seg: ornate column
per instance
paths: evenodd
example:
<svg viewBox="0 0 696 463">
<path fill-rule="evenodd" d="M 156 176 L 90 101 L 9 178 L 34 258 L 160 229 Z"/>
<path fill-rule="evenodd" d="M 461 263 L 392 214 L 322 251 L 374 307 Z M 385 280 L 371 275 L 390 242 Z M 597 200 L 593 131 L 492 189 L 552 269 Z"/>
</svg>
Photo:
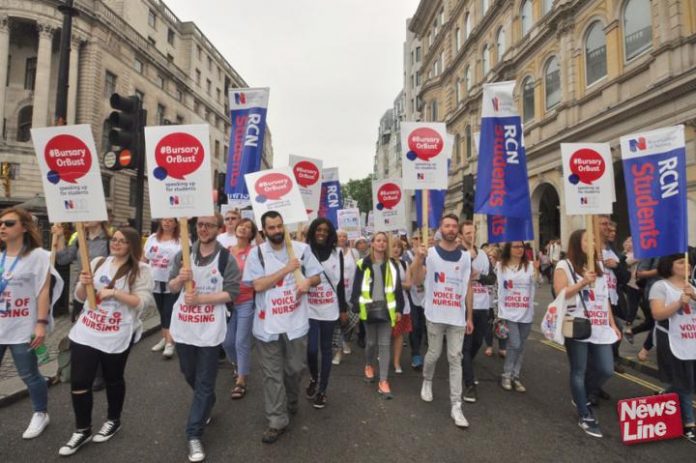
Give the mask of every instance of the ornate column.
<svg viewBox="0 0 696 463">
<path fill-rule="evenodd" d="M 52 46 L 52 40 L 55 27 L 49 24 L 37 24 L 37 28 L 39 36 L 37 58 L 37 63 L 34 90 L 33 109 L 32 128 L 46 127 L 48 125 L 48 114 L 51 64 Z"/>
<path fill-rule="evenodd" d="M 71 45 L 71 49 L 69 65 L 70 66 L 69 75 L 68 104 L 67 119 L 67 123 L 71 125 L 76 123 L 77 105 L 77 89 L 78 83 L 79 61 L 80 48 L 81 40 L 78 38 L 73 38 Z"/>
<path fill-rule="evenodd" d="M 7 76 L 7 66 L 6 64 L 9 58 L 9 39 L 10 35 L 9 26 L 9 20 L 8 16 L 0 16 L 0 63 L 4 63 L 0 68 L 0 128 L 5 116 L 5 100 Z M 0 139 L 2 138 L 2 134 L 0 134 Z"/>
</svg>

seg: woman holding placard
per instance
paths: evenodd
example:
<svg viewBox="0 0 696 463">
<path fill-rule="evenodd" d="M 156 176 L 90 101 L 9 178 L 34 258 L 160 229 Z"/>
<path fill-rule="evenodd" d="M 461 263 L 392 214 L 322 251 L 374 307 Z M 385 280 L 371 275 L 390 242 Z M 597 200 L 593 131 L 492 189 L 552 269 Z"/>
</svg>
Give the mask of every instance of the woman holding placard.
<svg viewBox="0 0 696 463">
<path fill-rule="evenodd" d="M 589 435 L 595 437 L 603 437 L 598 422 L 588 405 L 588 389 L 597 390 L 613 375 L 614 367 L 612 344 L 620 339 L 621 335 L 615 324 L 609 304 L 609 291 L 599 259 L 595 256 L 594 265 L 590 265 L 589 252 L 597 253 L 589 243 L 587 233 L 582 229 L 572 233 L 569 239 L 567 250 L 567 259 L 558 262 L 554 274 L 554 289 L 556 294 L 566 290 L 567 314 L 574 319 L 564 320 L 565 345 L 570 365 L 570 386 L 572 395 L 579 417 L 578 425 Z M 591 381 L 586 376 L 589 370 L 593 371 Z M 569 333 L 565 329 L 566 322 L 570 324 Z M 590 383 L 586 389 L 586 378 Z"/>
<path fill-rule="evenodd" d="M 660 258 L 657 269 L 659 275 L 662 279 L 656 282 L 652 287 L 649 295 L 651 312 L 656 322 L 657 359 L 661 378 L 668 386 L 665 392 L 676 392 L 679 396 L 685 437 L 696 444 L 696 425 L 692 403 L 693 393 L 695 385 L 694 368 L 696 357 L 696 299 L 696 289 L 685 281 L 690 270 L 683 253 Z"/>
<path fill-rule="evenodd" d="M 519 379 L 522 363 L 525 342 L 530 333 L 534 313 L 535 275 L 539 267 L 539 261 L 529 262 L 523 241 L 505 242 L 500 261 L 497 265 L 496 272 L 498 283 L 498 317 L 507 321 L 508 334 L 507 349 L 501 380 L 501 387 L 508 391 L 513 390 L 525 393 L 526 389 Z"/>
<path fill-rule="evenodd" d="M 173 307 L 178 295 L 170 292 L 168 288 L 169 274 L 173 265 L 174 256 L 181 250 L 180 237 L 180 224 L 175 218 L 164 218 L 159 220 L 156 233 L 149 236 L 145 243 L 143 261 L 150 264 L 152 276 L 154 281 L 153 295 L 160 317 L 162 333 L 162 338 L 151 350 L 155 352 L 162 351 L 164 359 L 169 359 L 174 355 L 175 346 L 169 331 Z"/>
<path fill-rule="evenodd" d="M 230 362 L 235 365 L 236 371 L 235 384 L 231 392 L 231 399 L 242 399 L 246 393 L 246 379 L 250 371 L 252 339 L 252 327 L 254 310 L 254 292 L 253 287 L 244 283 L 240 283 L 239 293 L 234 302 L 234 308 L 228 322 L 225 340 L 222 345 Z M 245 218 L 237 222 L 236 231 L 236 244 L 231 246 L 230 253 L 234 257 L 241 272 L 243 272 L 246 261 L 258 232 L 257 226 L 252 220 Z"/>
<path fill-rule="evenodd" d="M 71 388 L 72 404 L 76 419 L 76 430 L 66 444 L 58 450 L 61 456 L 71 456 L 83 445 L 91 440 L 98 443 L 105 442 L 121 429 L 120 418 L 126 392 L 124 372 L 131 346 L 140 339 L 142 328 L 140 317 L 143 308 L 151 304 L 153 281 L 149 266 L 141 262 L 142 252 L 140 236 L 136 230 L 126 227 L 116 231 L 110 241 L 110 256 L 94 258 L 91 263 L 91 273 L 81 271 L 79 282 L 75 290 L 75 297 L 79 302 L 86 299 L 86 285 L 93 285 L 97 294 L 97 307 L 85 307 L 68 335 L 71 341 Z M 106 387 L 108 407 L 107 420 L 96 434 L 92 435 L 91 427 L 93 402 L 92 389 L 98 366 L 102 367 Z"/>
<path fill-rule="evenodd" d="M 27 211 L 17 208 L 9 208 L 0 212 L 0 362 L 4 356 L 6 349 L 10 350 L 19 375 L 27 387 L 33 408 L 33 417 L 22 438 L 29 439 L 38 437 L 49 423 L 47 387 L 46 381 L 38 370 L 38 362 L 35 350 L 42 346 L 49 325 L 50 309 L 49 291 L 50 283 L 50 264 L 49 255 L 41 247 L 41 237 L 32 217 Z"/>
<path fill-rule="evenodd" d="M 409 267 L 403 258 L 405 247 L 404 243 L 398 238 L 392 238 L 391 255 L 396 262 L 403 289 L 404 305 L 403 312 L 400 320 L 394 327 L 392 331 L 392 349 L 394 369 L 396 374 L 402 374 L 401 361 L 401 356 L 403 349 L 403 335 L 412 332 L 412 326 L 410 314 L 411 312 L 410 293 L 409 293 L 411 286 L 409 274 Z"/>
</svg>

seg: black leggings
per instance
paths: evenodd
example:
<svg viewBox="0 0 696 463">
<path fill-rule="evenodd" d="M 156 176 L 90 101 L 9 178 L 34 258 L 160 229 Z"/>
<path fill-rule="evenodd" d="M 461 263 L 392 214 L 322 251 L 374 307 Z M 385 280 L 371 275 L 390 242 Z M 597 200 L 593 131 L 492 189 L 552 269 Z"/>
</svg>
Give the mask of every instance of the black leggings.
<svg viewBox="0 0 696 463">
<path fill-rule="evenodd" d="M 91 420 L 93 401 L 92 385 L 96 376 L 98 365 L 102 366 L 106 389 L 108 407 L 107 420 L 120 420 L 126 390 L 124 376 L 124 372 L 131 346 L 126 351 L 116 354 L 108 354 L 86 345 L 71 342 L 71 386 L 73 407 L 76 419 L 76 429 L 91 429 Z M 76 391 L 87 391 L 82 393 L 76 393 Z"/>
</svg>

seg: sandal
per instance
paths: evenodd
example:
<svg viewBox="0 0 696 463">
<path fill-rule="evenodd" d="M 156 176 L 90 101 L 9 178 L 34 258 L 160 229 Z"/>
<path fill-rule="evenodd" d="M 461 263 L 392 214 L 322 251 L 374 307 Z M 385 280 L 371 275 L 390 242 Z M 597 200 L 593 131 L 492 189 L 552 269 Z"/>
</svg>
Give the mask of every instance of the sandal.
<svg viewBox="0 0 696 463">
<path fill-rule="evenodd" d="M 236 384 L 232 390 L 231 393 L 231 399 L 241 399 L 245 396 L 246 392 L 246 385 L 242 384 Z"/>
</svg>

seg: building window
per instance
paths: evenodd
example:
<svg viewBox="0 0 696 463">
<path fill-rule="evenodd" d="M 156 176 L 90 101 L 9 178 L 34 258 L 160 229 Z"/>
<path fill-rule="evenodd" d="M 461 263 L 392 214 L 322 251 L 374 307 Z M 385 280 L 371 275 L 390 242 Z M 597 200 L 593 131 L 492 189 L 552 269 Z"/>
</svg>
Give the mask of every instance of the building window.
<svg viewBox="0 0 696 463">
<path fill-rule="evenodd" d="M 109 71 L 106 71 L 105 77 L 104 98 L 110 98 L 112 94 L 116 93 L 116 86 L 117 76 Z"/>
<path fill-rule="evenodd" d="M 143 74 L 144 69 L 144 65 L 142 61 L 140 59 L 136 58 L 134 60 L 134 67 L 135 71 L 139 74 Z"/>
<path fill-rule="evenodd" d="M 587 85 L 590 85 L 606 76 L 607 72 L 606 49 L 606 38 L 601 21 L 595 21 L 589 28 L 585 41 L 586 78 Z"/>
<path fill-rule="evenodd" d="M 158 125 L 164 125 L 165 123 L 165 115 L 166 109 L 164 105 L 158 103 L 157 107 L 156 116 L 156 120 Z"/>
<path fill-rule="evenodd" d="M 33 106 L 29 105 L 24 107 L 19 111 L 17 121 L 17 135 L 16 140 L 19 142 L 28 142 L 31 137 L 30 131 L 32 124 Z"/>
<path fill-rule="evenodd" d="M 439 14 L 438 19 L 439 26 L 443 26 L 445 22 L 445 17 L 444 8 L 443 6 L 440 10 Z"/>
<path fill-rule="evenodd" d="M 220 88 L 216 88 L 216 99 L 219 104 L 221 101 L 221 92 Z"/>
<path fill-rule="evenodd" d="M 454 162 L 455 166 L 459 166 L 462 162 L 461 155 L 461 149 L 460 145 L 461 143 L 459 134 L 456 134 L 454 140 Z"/>
<path fill-rule="evenodd" d="M 490 6 L 490 0 L 482 0 L 482 16 L 486 16 L 485 15 L 488 10 Z"/>
<path fill-rule="evenodd" d="M 176 91 L 176 98 L 179 102 L 183 101 L 183 91 L 179 88 L 177 88 Z"/>
<path fill-rule="evenodd" d="M 184 124 L 184 117 L 178 114 L 176 116 L 176 123 L 177 125 L 181 125 Z"/>
<path fill-rule="evenodd" d="M 471 33 L 472 29 L 471 17 L 470 13 L 466 13 L 465 20 L 465 39 L 469 37 Z"/>
<path fill-rule="evenodd" d="M 431 103 L 430 114 L 431 112 L 431 121 L 437 121 L 438 117 L 438 107 L 437 100 L 433 100 Z"/>
<path fill-rule="evenodd" d="M 175 33 L 173 29 L 172 28 L 168 28 L 167 37 L 167 41 L 170 45 L 174 46 L 175 37 Z"/>
<path fill-rule="evenodd" d="M 210 79 L 206 79 L 206 91 L 208 95 L 211 95 L 212 85 L 212 83 Z"/>
<path fill-rule="evenodd" d="M 138 89 L 135 89 L 135 94 L 140 100 L 144 105 L 145 96 L 144 92 Z"/>
<path fill-rule="evenodd" d="M 415 50 L 416 61 L 417 63 L 420 62 L 421 58 L 421 48 L 419 45 Z"/>
<path fill-rule="evenodd" d="M 218 80 L 222 80 L 222 71 L 220 67 L 218 67 L 217 70 L 218 76 Z"/>
<path fill-rule="evenodd" d="M 213 66 L 213 62 L 211 57 L 209 57 L 207 58 L 208 64 L 208 69 L 211 73 L 212 72 Z"/>
<path fill-rule="evenodd" d="M 554 0 L 543 0 L 542 3 L 542 15 L 545 15 L 552 11 Z"/>
<path fill-rule="evenodd" d="M 465 129 L 466 147 L 466 159 L 470 159 L 472 156 L 472 137 L 471 128 L 468 124 Z"/>
<path fill-rule="evenodd" d="M 148 25 L 153 28 L 156 28 L 156 13 L 151 9 L 149 9 L 148 12 Z"/>
<path fill-rule="evenodd" d="M 36 71 L 37 63 L 37 57 L 26 58 L 25 72 L 24 89 L 33 91 L 35 86 Z M 8 80 L 9 78 L 9 71 L 8 73 Z"/>
<path fill-rule="evenodd" d="M 431 30 L 428 37 L 428 45 L 429 49 L 431 47 L 433 43 L 434 37 L 433 31 Z"/>
<path fill-rule="evenodd" d="M 201 80 L 201 72 L 199 69 L 195 69 L 195 77 L 196 83 L 199 87 L 200 86 Z"/>
<path fill-rule="evenodd" d="M 471 67 L 467 66 L 465 70 L 465 81 L 467 93 L 469 93 L 472 87 L 472 82 Z"/>
<path fill-rule="evenodd" d="M 439 58 L 438 63 L 439 61 L 439 70 L 438 74 L 441 74 L 443 71 L 444 73 L 445 63 L 445 53 L 446 52 L 442 51 Z"/>
<path fill-rule="evenodd" d="M 159 88 L 164 89 L 165 85 L 165 78 L 160 74 L 158 74 L 157 77 L 157 84 Z"/>
<path fill-rule="evenodd" d="M 625 52 L 627 61 L 637 56 L 643 52 L 651 48 L 652 42 L 651 9 L 651 0 L 628 0 L 625 5 L 623 15 L 624 37 Z"/>
<path fill-rule="evenodd" d="M 561 82 L 559 60 L 555 55 L 547 63 L 545 69 L 545 85 L 546 107 L 547 110 L 553 108 L 560 102 L 561 96 Z"/>
<path fill-rule="evenodd" d="M 502 61 L 502 57 L 503 57 L 506 51 L 506 42 L 505 31 L 504 27 L 499 27 L 496 40 L 496 46 L 497 58 L 498 62 Z"/>
<path fill-rule="evenodd" d="M 129 206 L 132 207 L 136 207 L 138 201 L 137 194 L 137 182 L 136 177 L 131 176 L 130 178 L 129 176 L 129 192 L 130 190 L 129 199 Z"/>
<path fill-rule="evenodd" d="M 457 80 L 455 87 L 455 95 L 457 106 L 462 100 L 462 87 L 463 83 L 461 78 Z"/>
<path fill-rule="evenodd" d="M 522 5 L 521 10 L 521 25 L 522 37 L 529 33 L 532 28 L 533 24 L 533 8 L 531 0 L 525 0 Z"/>
<path fill-rule="evenodd" d="M 202 47 L 198 45 L 196 47 L 197 55 L 197 59 L 200 61 L 202 58 Z"/>
<path fill-rule="evenodd" d="M 483 47 L 482 56 L 482 62 L 483 78 L 487 75 L 490 70 L 490 52 L 489 48 L 487 44 L 486 43 Z"/>
<path fill-rule="evenodd" d="M 105 199 L 110 199 L 112 196 L 112 181 L 113 177 L 110 175 L 102 174 L 102 181 Z"/>
<path fill-rule="evenodd" d="M 219 140 L 215 140 L 214 147 L 215 153 L 215 157 L 218 158 L 220 157 L 220 144 Z"/>
<path fill-rule="evenodd" d="M 522 87 L 523 118 L 524 123 L 530 121 L 534 119 L 535 109 L 535 87 L 533 79 L 531 77 L 527 77 L 523 80 Z"/>
<path fill-rule="evenodd" d="M 104 122 L 102 127 L 101 148 L 102 152 L 105 153 L 111 150 L 111 144 L 109 140 L 109 134 L 112 129 L 112 125 L 108 117 Z"/>
<path fill-rule="evenodd" d="M 421 76 L 420 72 L 416 72 L 415 76 L 416 80 L 416 86 L 420 86 L 421 84 Z"/>
<path fill-rule="evenodd" d="M 200 104 L 198 101 L 194 101 L 194 105 L 193 108 L 194 112 L 196 115 L 200 115 Z"/>
<path fill-rule="evenodd" d="M 455 51 L 459 51 L 461 47 L 461 30 L 458 26 L 455 31 L 454 37 L 455 45 Z"/>
</svg>

